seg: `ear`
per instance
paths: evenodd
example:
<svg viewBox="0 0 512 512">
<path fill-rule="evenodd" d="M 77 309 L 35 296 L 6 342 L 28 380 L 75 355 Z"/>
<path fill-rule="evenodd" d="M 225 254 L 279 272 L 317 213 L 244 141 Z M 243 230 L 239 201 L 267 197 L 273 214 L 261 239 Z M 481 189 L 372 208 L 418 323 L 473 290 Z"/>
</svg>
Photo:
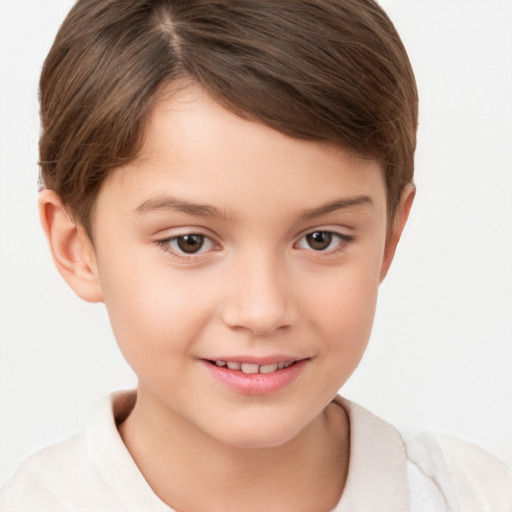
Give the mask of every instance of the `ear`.
<svg viewBox="0 0 512 512">
<path fill-rule="evenodd" d="M 414 184 L 410 183 L 404 188 L 401 199 L 393 220 L 393 223 L 388 232 L 381 271 L 380 282 L 382 282 L 386 276 L 393 260 L 396 249 L 402 233 L 407 221 L 414 199 L 416 191 Z"/>
<path fill-rule="evenodd" d="M 79 297 L 89 302 L 99 302 L 103 300 L 96 262 L 94 248 L 89 238 L 81 227 L 76 225 L 63 205 L 59 195 L 52 190 L 44 189 L 39 194 L 39 210 L 41 222 L 47 238 L 55 265 L 60 273 L 68 284 Z"/>
</svg>

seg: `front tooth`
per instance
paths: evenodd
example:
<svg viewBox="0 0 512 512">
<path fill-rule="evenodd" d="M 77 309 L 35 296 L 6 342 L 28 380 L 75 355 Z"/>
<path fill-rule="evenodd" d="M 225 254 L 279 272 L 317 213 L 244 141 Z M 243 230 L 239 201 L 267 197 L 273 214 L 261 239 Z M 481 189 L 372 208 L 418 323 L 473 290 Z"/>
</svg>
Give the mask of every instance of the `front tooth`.
<svg viewBox="0 0 512 512">
<path fill-rule="evenodd" d="M 227 362 L 227 367 L 231 370 L 240 370 L 241 368 L 241 364 L 237 362 Z"/>
<path fill-rule="evenodd" d="M 223 367 L 227 366 L 225 365 L 227 364 L 223 361 L 219 361 L 221 360 L 215 362 L 216 366 Z"/>
<path fill-rule="evenodd" d="M 280 362 L 278 365 L 278 369 L 281 370 L 285 367 L 285 362 Z"/>
<path fill-rule="evenodd" d="M 260 373 L 265 374 L 271 373 L 276 371 L 277 370 L 279 365 L 276 363 L 277 364 L 272 364 L 260 366 L 259 371 Z"/>
<path fill-rule="evenodd" d="M 291 366 L 292 365 L 292 361 L 287 361 L 284 366 L 284 368 L 287 368 Z"/>
<path fill-rule="evenodd" d="M 259 367 L 260 366 L 256 364 L 244 363 L 241 366 L 241 368 L 242 372 L 248 374 L 254 374 L 258 373 Z"/>
</svg>

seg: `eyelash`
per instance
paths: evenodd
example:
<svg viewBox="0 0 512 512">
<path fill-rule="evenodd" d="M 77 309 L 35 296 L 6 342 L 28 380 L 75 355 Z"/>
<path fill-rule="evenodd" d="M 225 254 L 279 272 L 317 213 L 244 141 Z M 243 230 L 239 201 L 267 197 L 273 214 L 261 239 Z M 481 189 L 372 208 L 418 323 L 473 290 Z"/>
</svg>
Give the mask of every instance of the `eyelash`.
<svg viewBox="0 0 512 512">
<path fill-rule="evenodd" d="M 199 260 L 205 258 L 209 252 L 218 250 L 219 244 L 210 237 L 201 233 L 190 232 L 177 235 L 156 241 L 156 244 L 174 257 L 186 261 L 190 261 Z M 293 246 L 313 253 L 327 254 L 331 255 L 346 250 L 348 244 L 354 240 L 353 236 L 330 230 L 323 230 L 319 229 L 310 231 L 302 235 L 300 239 Z M 202 240 L 201 246 L 197 252 L 186 253 L 182 248 L 176 247 L 173 248 L 173 245 L 185 240 L 188 237 L 200 237 Z M 300 245 L 303 240 L 307 240 L 307 237 L 311 237 L 320 234 L 323 236 L 327 235 L 330 237 L 328 246 L 323 249 L 315 249 L 311 247 L 310 242 L 305 242 L 310 246 L 307 248 Z M 212 245 L 203 251 L 204 243 Z M 335 247 L 329 248 L 332 243 L 335 243 Z"/>
</svg>

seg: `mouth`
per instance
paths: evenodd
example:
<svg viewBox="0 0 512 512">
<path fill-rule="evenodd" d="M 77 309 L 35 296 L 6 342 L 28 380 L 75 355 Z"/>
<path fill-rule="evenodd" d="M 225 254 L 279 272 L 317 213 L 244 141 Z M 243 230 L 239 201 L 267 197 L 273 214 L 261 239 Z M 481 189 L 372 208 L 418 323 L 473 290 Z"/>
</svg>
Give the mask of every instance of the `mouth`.
<svg viewBox="0 0 512 512">
<path fill-rule="evenodd" d="M 289 360 L 276 363 L 259 365 L 255 363 L 232 361 L 214 360 L 209 360 L 206 362 L 218 367 L 241 372 L 245 374 L 271 374 L 291 367 L 299 362 L 301 360 Z"/>
<path fill-rule="evenodd" d="M 277 393 L 291 385 L 306 369 L 312 358 L 303 358 L 293 359 L 288 357 L 274 357 L 258 359 L 247 357 L 240 357 L 235 360 L 225 359 L 203 359 L 202 361 L 212 377 L 230 389 L 245 395 L 260 396 Z"/>
</svg>

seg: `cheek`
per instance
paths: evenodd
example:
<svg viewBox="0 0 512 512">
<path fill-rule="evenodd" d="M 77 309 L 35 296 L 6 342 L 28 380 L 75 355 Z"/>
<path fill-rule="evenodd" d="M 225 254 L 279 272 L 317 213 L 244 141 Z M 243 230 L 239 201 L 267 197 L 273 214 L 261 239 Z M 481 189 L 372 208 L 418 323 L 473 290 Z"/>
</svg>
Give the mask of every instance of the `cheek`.
<svg viewBox="0 0 512 512">
<path fill-rule="evenodd" d="M 365 346 L 370 334 L 372 326 L 376 303 L 377 293 L 377 289 L 373 288 L 365 290 L 360 287 L 352 293 L 347 293 L 343 290 L 332 296 L 332 300 L 324 303 L 322 308 L 318 314 L 318 318 L 322 319 L 322 330 L 325 334 L 325 338 L 335 345 L 333 348 L 340 347 L 344 350 L 357 349 L 361 345 Z M 319 303 L 317 307 L 321 307 Z"/>
<path fill-rule="evenodd" d="M 325 304 L 322 313 L 323 322 L 320 328 L 321 335 L 324 345 L 323 359 L 325 364 L 325 378 L 323 384 L 325 392 L 330 396 L 338 392 L 352 374 L 359 364 L 367 347 L 371 332 L 376 302 L 376 293 L 374 289 L 363 290 L 359 289 L 356 293 L 349 294 L 339 293 L 335 300 Z"/>
<path fill-rule="evenodd" d="M 377 299 L 379 282 L 379 265 L 373 262 L 361 260 L 347 266 L 331 277 L 330 281 L 311 295 L 307 307 L 316 312 L 310 316 L 316 323 L 315 327 L 328 345 L 330 353 L 350 360 L 360 358 L 364 352 L 371 332 Z"/>
<path fill-rule="evenodd" d="M 103 280 L 104 299 L 114 333 L 121 350 L 130 364 L 138 364 L 152 357 L 154 364 L 160 358 L 179 351 L 182 353 L 187 350 L 189 342 L 209 319 L 208 304 L 212 302 L 206 287 L 198 290 L 198 281 L 192 282 L 184 275 L 165 266 L 148 263 L 144 264 L 144 272 L 136 271 L 137 264 L 130 268 L 130 263 L 125 261 L 122 265 L 104 265 L 104 272 L 108 279 Z"/>
</svg>

